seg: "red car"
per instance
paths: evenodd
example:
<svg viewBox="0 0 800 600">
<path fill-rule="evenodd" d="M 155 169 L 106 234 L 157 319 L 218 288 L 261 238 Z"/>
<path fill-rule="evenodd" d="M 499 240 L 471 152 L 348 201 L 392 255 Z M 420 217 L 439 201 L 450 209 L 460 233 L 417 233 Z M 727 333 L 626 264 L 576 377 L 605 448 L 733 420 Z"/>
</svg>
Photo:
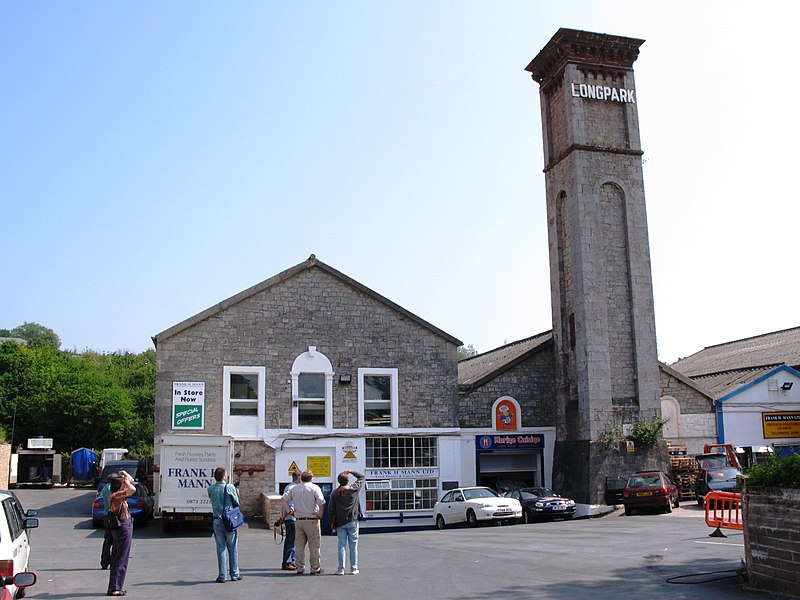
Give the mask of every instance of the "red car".
<svg viewBox="0 0 800 600">
<path fill-rule="evenodd" d="M 668 513 L 679 506 L 679 496 L 678 489 L 664 472 L 658 471 L 648 471 L 634 474 L 630 476 L 623 492 L 623 503 L 626 516 L 632 515 L 633 510 L 643 508 L 653 508 L 662 509 Z"/>
</svg>

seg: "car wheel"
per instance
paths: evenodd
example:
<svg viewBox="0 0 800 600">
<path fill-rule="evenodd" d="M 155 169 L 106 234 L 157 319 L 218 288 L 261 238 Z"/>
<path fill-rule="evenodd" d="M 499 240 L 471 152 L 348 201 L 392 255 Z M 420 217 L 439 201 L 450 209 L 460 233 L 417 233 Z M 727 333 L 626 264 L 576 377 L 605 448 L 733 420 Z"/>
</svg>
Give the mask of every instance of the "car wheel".
<svg viewBox="0 0 800 600">
<path fill-rule="evenodd" d="M 26 589 L 24 588 L 19 588 L 17 591 L 16 596 L 14 596 L 18 599 L 21 599 L 25 597 L 26 593 Z"/>
<path fill-rule="evenodd" d="M 478 524 L 477 518 L 473 510 L 469 509 L 466 514 L 466 519 L 468 526 L 472 527 L 476 527 Z"/>
<path fill-rule="evenodd" d="M 92 519 L 92 526 L 93 528 L 97 528 L 101 527 L 102 524 L 101 521 L 100 521 L 96 519 Z"/>
<path fill-rule="evenodd" d="M 574 515 L 566 515 L 564 518 L 565 521 L 572 520 L 573 516 Z"/>
<path fill-rule="evenodd" d="M 624 508 L 625 514 L 627 516 L 631 516 L 633 511 L 632 510 L 631 508 L 627 507 Z"/>
<path fill-rule="evenodd" d="M 680 504 L 680 499 L 677 495 L 676 497 L 673 506 L 675 508 L 679 508 Z"/>
<path fill-rule="evenodd" d="M 523 522 L 521 523 L 527 524 L 531 523 L 532 519 L 532 515 L 531 515 L 529 510 L 524 508 L 521 521 Z"/>
<path fill-rule="evenodd" d="M 665 509 L 665 513 L 669 514 L 670 513 L 672 512 L 672 505 L 671 498 L 667 498 L 667 501 Z"/>
<path fill-rule="evenodd" d="M 698 496 L 697 499 L 697 504 L 699 507 L 703 507 L 704 505 L 704 499 L 702 496 Z"/>
<path fill-rule="evenodd" d="M 437 515 L 436 520 L 436 525 L 437 529 L 442 530 L 446 528 L 446 524 L 444 519 L 442 515 Z"/>
</svg>

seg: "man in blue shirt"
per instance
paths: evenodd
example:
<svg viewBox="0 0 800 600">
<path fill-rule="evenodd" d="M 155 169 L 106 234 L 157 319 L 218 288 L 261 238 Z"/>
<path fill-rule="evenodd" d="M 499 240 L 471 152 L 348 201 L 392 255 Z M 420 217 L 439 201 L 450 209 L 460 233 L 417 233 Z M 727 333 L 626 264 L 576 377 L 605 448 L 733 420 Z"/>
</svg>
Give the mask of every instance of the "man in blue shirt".
<svg viewBox="0 0 800 600">
<path fill-rule="evenodd" d="M 217 467 L 214 472 L 215 483 L 206 490 L 211 502 L 213 513 L 213 528 L 216 546 L 218 565 L 218 572 L 217 583 L 226 583 L 226 563 L 228 563 L 231 580 L 236 581 L 242 579 L 238 564 L 238 543 L 237 530 L 227 531 L 224 526 L 222 518 L 223 512 L 234 506 L 239 506 L 239 498 L 235 487 L 227 482 L 228 473 L 224 467 Z"/>
<path fill-rule="evenodd" d="M 283 551 L 282 570 L 296 570 L 295 559 L 295 532 L 296 518 L 294 512 L 294 507 L 290 505 L 287 510 L 282 510 L 282 516 L 285 529 L 285 537 Z M 301 482 L 300 471 L 294 471 L 292 476 L 294 481 L 285 488 L 284 493 L 289 492 L 293 487 Z"/>
</svg>

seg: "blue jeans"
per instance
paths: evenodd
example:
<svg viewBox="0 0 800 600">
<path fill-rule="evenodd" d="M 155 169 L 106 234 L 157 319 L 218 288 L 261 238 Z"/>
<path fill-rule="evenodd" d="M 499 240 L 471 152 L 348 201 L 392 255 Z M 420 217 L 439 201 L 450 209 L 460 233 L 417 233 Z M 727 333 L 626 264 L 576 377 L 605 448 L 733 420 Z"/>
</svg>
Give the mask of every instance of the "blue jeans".
<svg viewBox="0 0 800 600">
<path fill-rule="evenodd" d="M 358 551 L 357 547 L 359 534 L 359 525 L 358 521 L 352 521 L 344 525 L 337 526 L 336 530 L 338 539 L 338 571 L 344 571 L 346 552 L 346 545 L 349 545 L 350 561 L 350 565 L 351 571 L 358 570 Z"/>
<path fill-rule="evenodd" d="M 284 521 L 285 533 L 285 538 L 283 548 L 283 555 L 282 566 L 286 566 L 295 562 L 295 521 L 292 519 Z"/>
<path fill-rule="evenodd" d="M 218 566 L 218 578 L 226 579 L 226 562 L 229 563 L 230 574 L 231 578 L 240 576 L 238 561 L 238 542 L 237 531 L 226 532 L 221 518 L 214 518 L 213 523 L 213 528 L 216 545 L 216 550 Z"/>
</svg>

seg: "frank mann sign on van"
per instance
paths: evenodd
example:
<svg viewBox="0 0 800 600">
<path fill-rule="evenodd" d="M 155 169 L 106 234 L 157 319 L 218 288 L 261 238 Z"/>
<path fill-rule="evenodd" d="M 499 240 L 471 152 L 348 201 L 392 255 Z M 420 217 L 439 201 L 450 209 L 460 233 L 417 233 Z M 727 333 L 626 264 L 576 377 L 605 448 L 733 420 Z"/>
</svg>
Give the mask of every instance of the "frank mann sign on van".
<svg viewBox="0 0 800 600">
<path fill-rule="evenodd" d="M 606 86 L 572 82 L 571 84 L 571 93 L 572 97 L 576 97 L 636 104 L 635 91 L 631 89 L 619 88 Z"/>
<path fill-rule="evenodd" d="M 202 430 L 204 426 L 204 412 L 205 382 L 173 382 L 172 404 L 173 410 L 172 429 L 187 430 Z"/>
</svg>

